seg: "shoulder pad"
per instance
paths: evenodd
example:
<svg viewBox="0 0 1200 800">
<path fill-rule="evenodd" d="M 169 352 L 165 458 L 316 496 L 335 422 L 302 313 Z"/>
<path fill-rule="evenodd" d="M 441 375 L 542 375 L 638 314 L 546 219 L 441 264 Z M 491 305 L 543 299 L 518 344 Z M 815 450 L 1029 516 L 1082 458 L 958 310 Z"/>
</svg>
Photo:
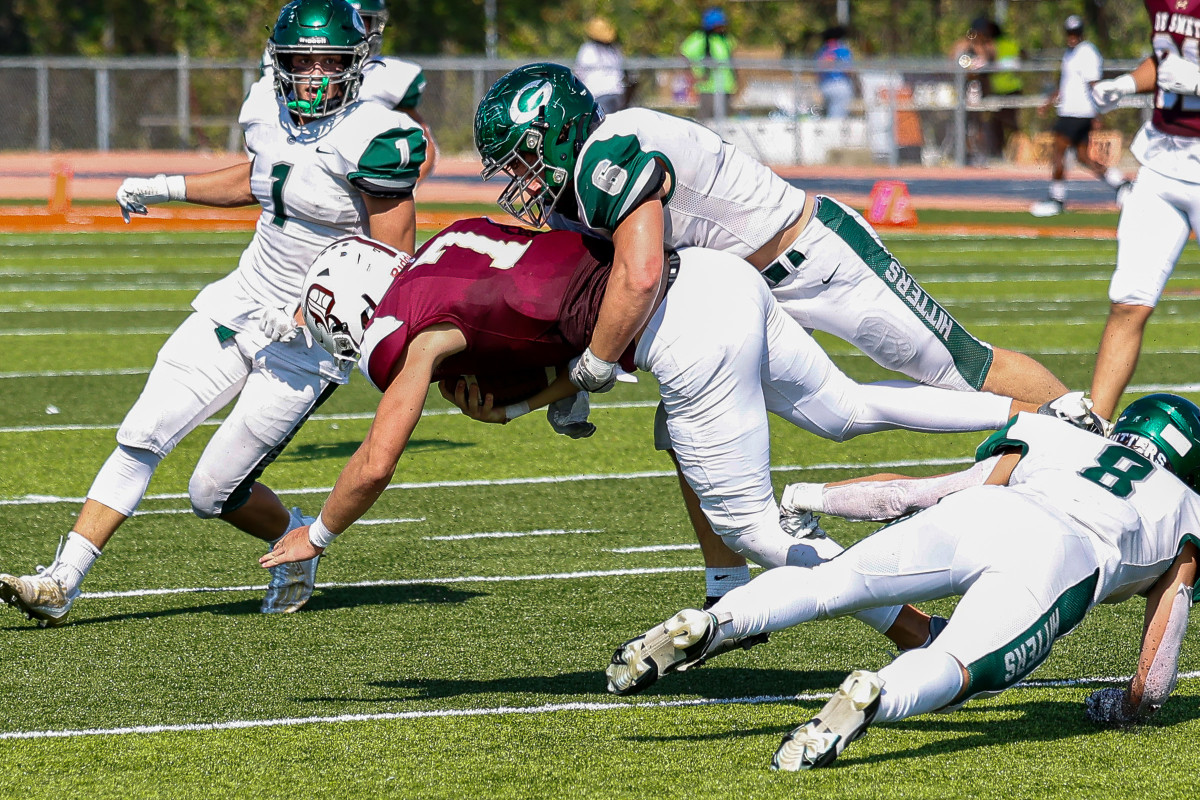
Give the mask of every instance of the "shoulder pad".
<svg viewBox="0 0 1200 800">
<path fill-rule="evenodd" d="M 640 141 L 634 135 L 619 135 L 596 141 L 588 141 L 576 165 L 575 180 L 576 194 L 583 213 L 583 221 L 592 228 L 612 230 L 631 212 L 650 191 L 656 190 L 661 183 L 662 170 L 653 155 L 642 150 Z"/>
</svg>

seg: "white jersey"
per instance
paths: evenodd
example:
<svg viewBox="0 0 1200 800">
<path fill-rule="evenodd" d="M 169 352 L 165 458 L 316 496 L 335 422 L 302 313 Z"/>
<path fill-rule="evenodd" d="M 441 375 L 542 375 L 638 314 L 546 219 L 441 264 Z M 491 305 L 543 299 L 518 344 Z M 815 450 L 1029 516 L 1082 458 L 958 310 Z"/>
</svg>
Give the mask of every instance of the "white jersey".
<svg viewBox="0 0 1200 800">
<path fill-rule="evenodd" d="M 1035 499 L 1041 507 L 1066 516 L 1073 524 L 1073 528 L 1087 530 L 1100 570 L 1094 602 L 1116 603 L 1148 590 L 1170 565 L 1187 539 L 1200 541 L 1200 497 L 1172 474 L 1131 449 L 1047 416 L 1022 413 L 982 444 L 976 458 L 982 459 L 1015 446 L 1023 453 L 1008 482 L 1012 489 Z"/>
<path fill-rule="evenodd" d="M 417 107 L 427 84 L 422 69 L 418 64 L 393 57 L 373 56 L 365 63 L 362 72 L 363 77 L 357 101 L 378 103 L 390 109 L 411 110 Z M 273 65 L 268 54 L 264 52 L 261 67 L 261 77 L 273 80 Z"/>
<path fill-rule="evenodd" d="M 588 138 L 578 158 L 574 178 L 577 207 L 572 219 L 560 213 L 551 214 L 549 226 L 609 237 L 622 220 L 663 183 L 664 173 L 671 180 L 665 207 L 665 244 L 670 247 L 702 246 L 747 258 L 795 221 L 802 211 L 806 193 L 793 187 L 762 164 L 720 139 L 716 133 L 694 122 L 647 109 L 633 108 L 609 114 Z"/>
<path fill-rule="evenodd" d="M 1200 138 L 1192 136 L 1173 135 L 1162 132 L 1149 120 L 1141 127 L 1130 146 L 1130 152 L 1143 166 L 1169 178 L 1195 184 L 1200 184 Z"/>
<path fill-rule="evenodd" d="M 426 149 L 422 130 L 409 116 L 374 103 L 356 103 L 344 110 L 301 127 L 275 93 L 272 79 L 268 75 L 253 85 L 239 116 L 252 162 L 251 189 L 262 208 L 254 235 L 233 273 L 201 290 L 192 307 L 233 331 L 257 330 L 252 315 L 263 307 L 296 308 L 303 279 L 315 256 L 328 244 L 347 235 L 367 233 L 368 215 L 362 195 L 400 198 L 412 192 Z"/>
<path fill-rule="evenodd" d="M 1079 118 L 1095 118 L 1097 111 L 1090 92 L 1091 84 L 1102 79 L 1103 60 L 1097 48 L 1090 41 L 1083 41 L 1065 52 L 1062 60 L 1057 109 L 1057 116 Z"/>
</svg>

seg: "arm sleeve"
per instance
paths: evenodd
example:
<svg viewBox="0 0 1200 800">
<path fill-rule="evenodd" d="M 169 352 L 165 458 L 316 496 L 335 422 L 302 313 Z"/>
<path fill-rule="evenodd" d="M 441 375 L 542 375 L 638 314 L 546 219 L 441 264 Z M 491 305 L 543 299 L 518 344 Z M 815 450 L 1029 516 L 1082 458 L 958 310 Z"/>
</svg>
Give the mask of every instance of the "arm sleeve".
<svg viewBox="0 0 1200 800">
<path fill-rule="evenodd" d="M 367 145 L 354 170 L 348 172 L 347 179 L 360 191 L 368 195 L 385 198 L 403 198 L 411 195 L 416 184 L 420 166 L 425 161 L 426 143 L 423 132 L 419 127 L 411 128 L 394 128 L 378 135 Z"/>
<path fill-rule="evenodd" d="M 1137 711 L 1139 716 L 1148 715 L 1160 708 L 1176 686 L 1178 659 L 1187 628 L 1189 613 L 1192 601 L 1192 586 L 1179 585 L 1171 599 L 1169 616 L 1147 672 L 1142 696 Z"/>
<path fill-rule="evenodd" d="M 851 521 L 886 521 L 930 507 L 949 494 L 984 484 L 1001 457 L 995 456 L 975 464 L 966 470 L 939 477 L 856 482 L 838 486 L 807 483 L 792 484 L 785 488 L 781 508 L 788 515 L 807 510 L 838 516 Z"/>
</svg>

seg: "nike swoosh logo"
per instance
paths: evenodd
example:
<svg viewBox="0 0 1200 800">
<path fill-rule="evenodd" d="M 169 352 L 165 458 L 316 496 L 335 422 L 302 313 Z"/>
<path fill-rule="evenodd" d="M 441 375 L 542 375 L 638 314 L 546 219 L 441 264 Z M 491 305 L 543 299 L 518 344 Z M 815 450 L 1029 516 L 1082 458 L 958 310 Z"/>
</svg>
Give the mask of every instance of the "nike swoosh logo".
<svg viewBox="0 0 1200 800">
<path fill-rule="evenodd" d="M 316 152 L 322 154 L 328 154 L 332 155 L 337 153 L 333 149 L 325 148 L 319 145 L 316 148 Z"/>
<path fill-rule="evenodd" d="M 733 576 L 726 574 L 720 575 L 713 575 L 713 579 L 718 581 L 730 578 Z"/>
<path fill-rule="evenodd" d="M 830 273 L 828 277 L 824 278 L 821 282 L 824 284 L 828 284 L 836 274 L 840 268 L 840 264 L 836 267 L 835 267 L 834 271 Z"/>
</svg>

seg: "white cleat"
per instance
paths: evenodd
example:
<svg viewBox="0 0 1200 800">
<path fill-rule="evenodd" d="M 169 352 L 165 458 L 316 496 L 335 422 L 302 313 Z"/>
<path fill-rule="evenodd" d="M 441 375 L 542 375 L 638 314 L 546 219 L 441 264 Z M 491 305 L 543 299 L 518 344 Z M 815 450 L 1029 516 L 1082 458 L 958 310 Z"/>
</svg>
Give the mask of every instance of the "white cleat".
<svg viewBox="0 0 1200 800">
<path fill-rule="evenodd" d="M 37 620 L 39 627 L 53 627 L 64 624 L 74 600 L 79 596 L 79 592 L 68 594 L 56 578 L 52 577 L 45 567 L 37 567 L 37 575 L 19 577 L 0 573 L 0 601 L 12 606 L 23 612 L 30 619 Z"/>
<path fill-rule="evenodd" d="M 1054 216 L 1062 214 L 1064 210 L 1064 204 L 1060 201 L 1052 199 L 1048 199 L 1033 203 L 1030 208 L 1030 212 L 1032 216 L 1042 218 Z"/>
<path fill-rule="evenodd" d="M 648 688 L 662 675 L 683 671 L 704 662 L 705 650 L 715 637 L 717 629 L 716 619 L 709 613 L 695 609 L 685 609 L 663 623 L 618 647 L 605 671 L 608 692 L 619 695 L 630 695 Z"/>
<path fill-rule="evenodd" d="M 261 613 L 293 613 L 301 609 L 311 597 L 315 586 L 315 577 L 320 555 L 306 561 L 280 564 L 269 569 L 270 579 L 261 607 Z M 299 508 L 292 508 L 288 531 L 311 524 L 316 518 L 303 516 Z"/>
<path fill-rule="evenodd" d="M 769 765 L 772 770 L 797 771 L 829 766 L 849 744 L 864 734 L 878 711 L 883 682 L 876 673 L 859 669 L 849 675 L 815 718 L 788 732 Z"/>
</svg>

